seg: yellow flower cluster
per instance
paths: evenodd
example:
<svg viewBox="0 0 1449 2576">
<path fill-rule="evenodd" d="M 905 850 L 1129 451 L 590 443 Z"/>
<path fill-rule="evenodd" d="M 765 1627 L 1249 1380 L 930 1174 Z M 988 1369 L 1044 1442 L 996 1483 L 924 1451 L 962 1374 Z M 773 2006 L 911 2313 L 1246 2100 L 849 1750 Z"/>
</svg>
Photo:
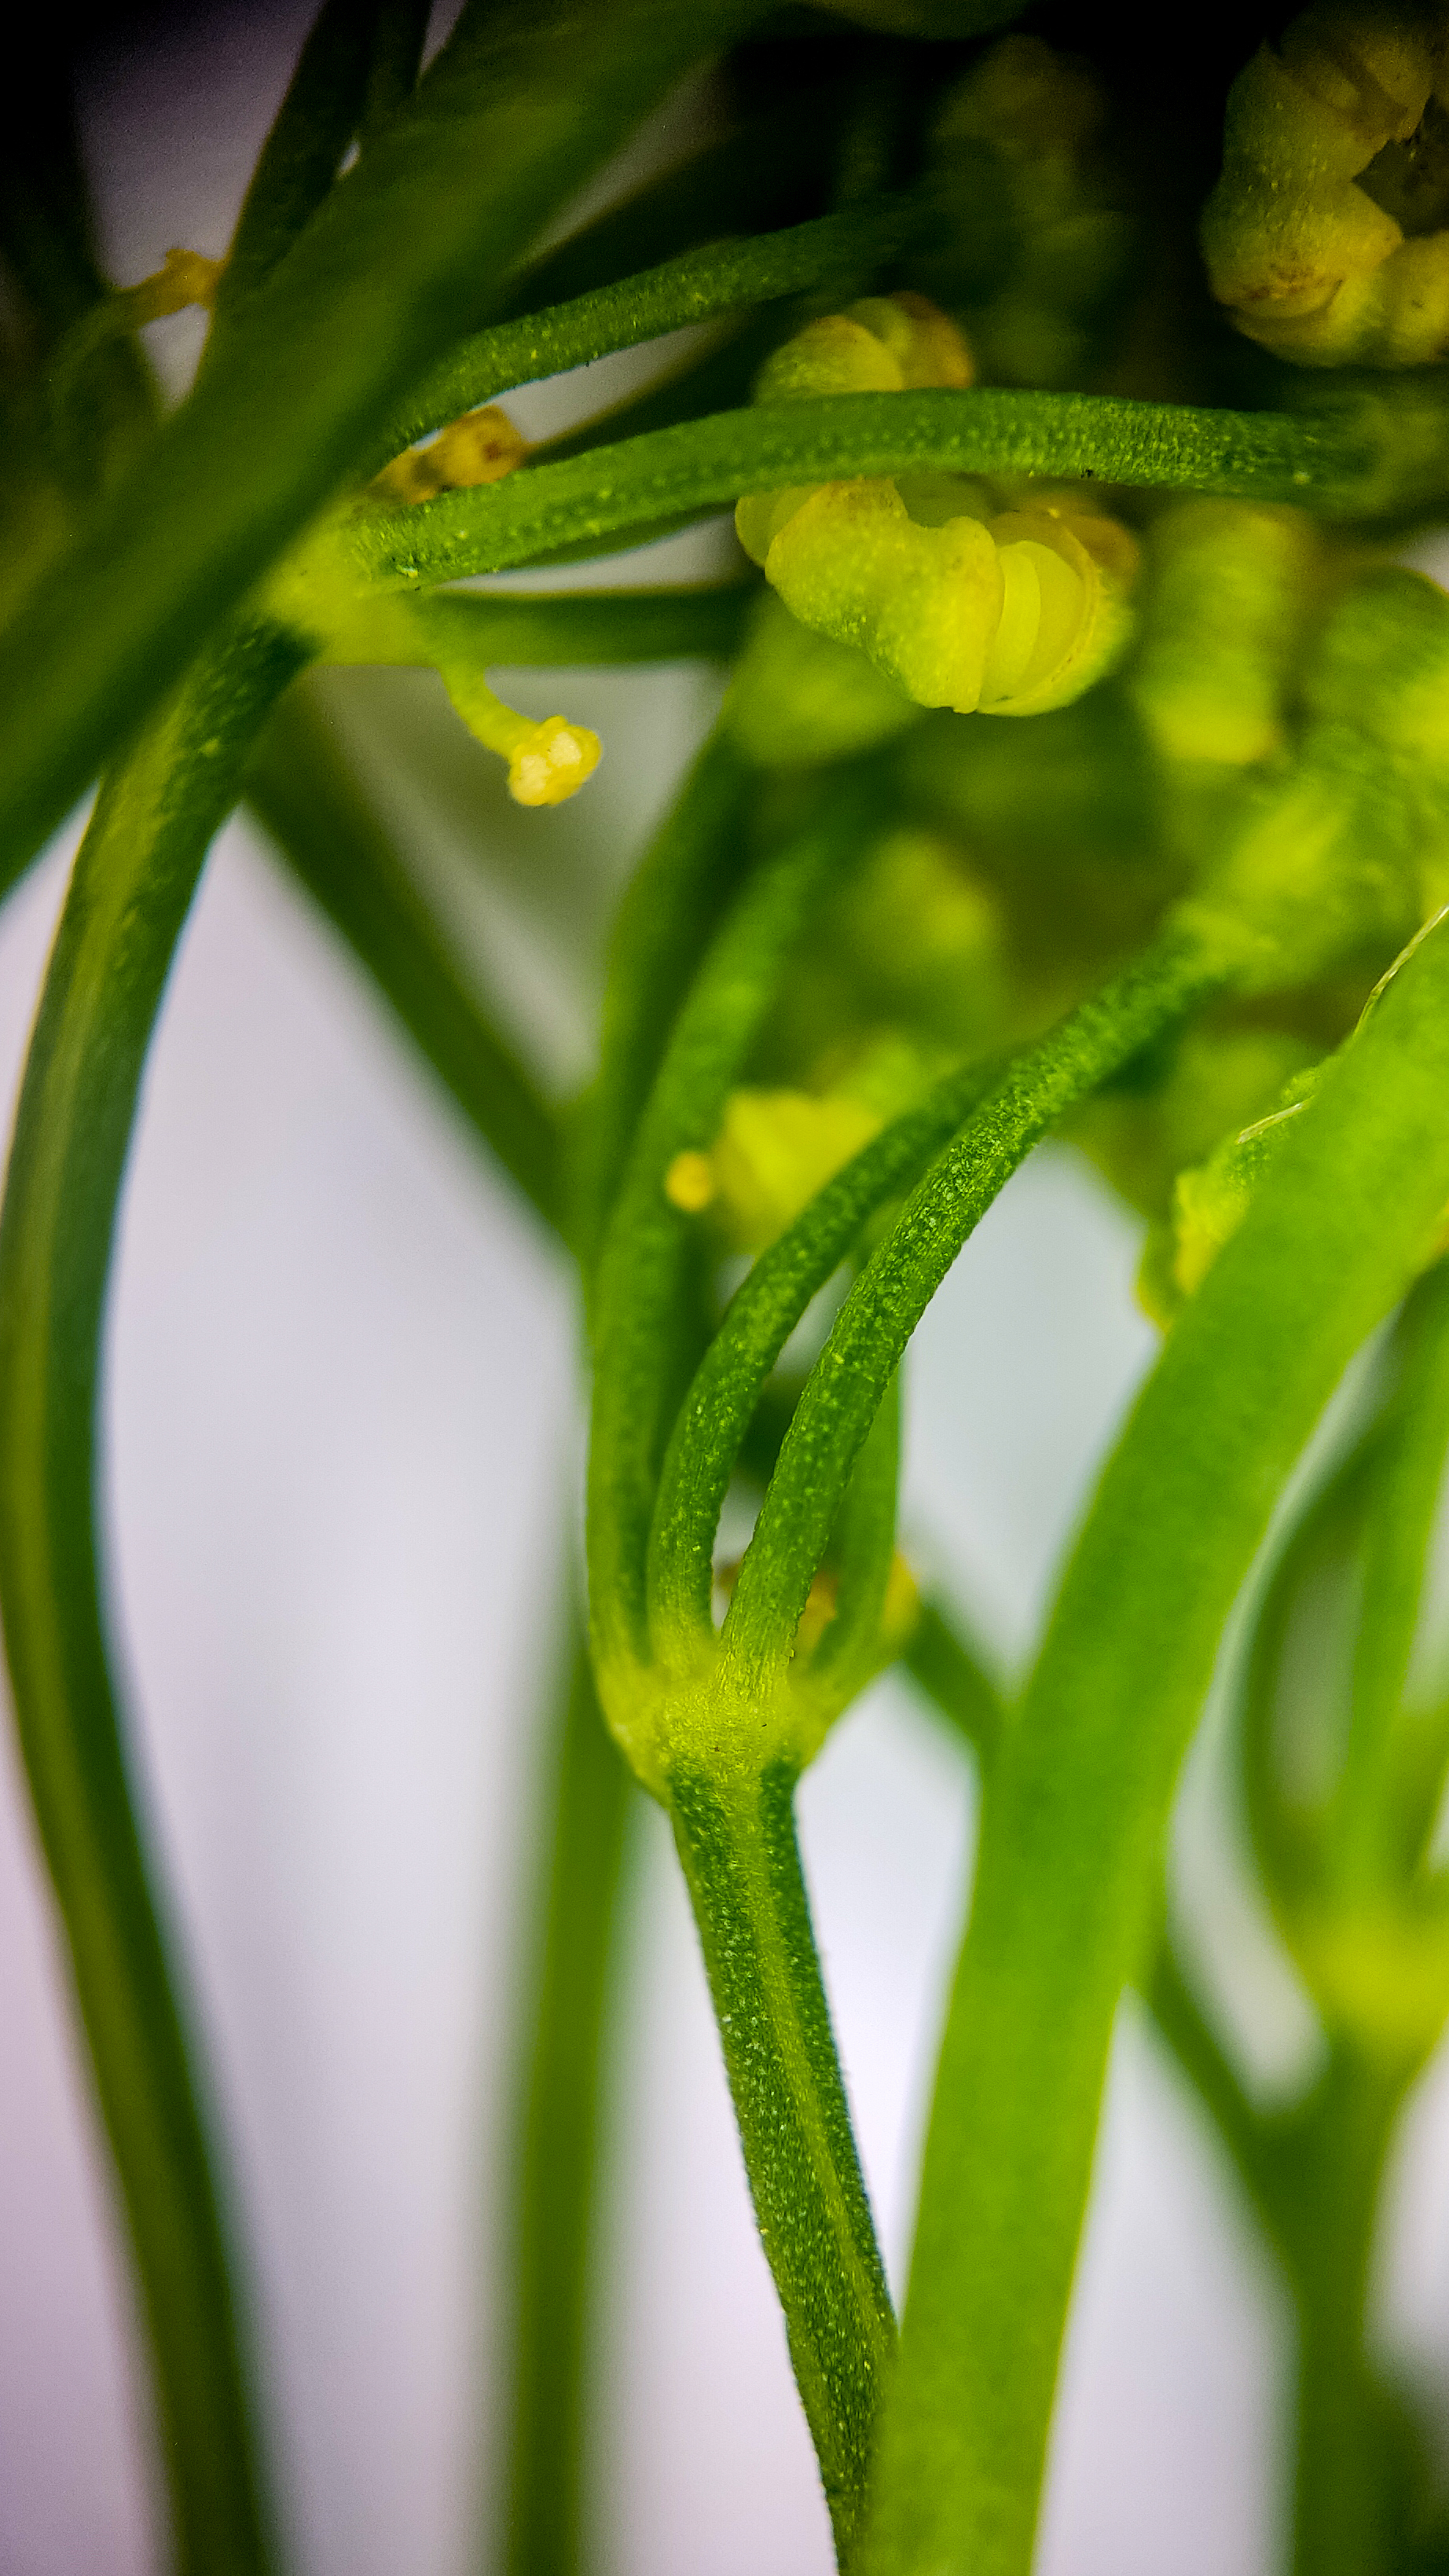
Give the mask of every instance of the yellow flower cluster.
<svg viewBox="0 0 1449 2576">
<path fill-rule="evenodd" d="M 1032 715 L 1070 703 L 1112 665 L 1128 640 L 1136 548 L 1125 529 L 1087 512 L 1044 507 L 988 516 L 990 501 L 965 477 L 926 474 L 799 487 L 743 497 L 735 515 L 740 541 L 795 617 L 814 631 L 861 652 L 916 704 L 962 712 Z M 761 401 L 789 401 L 846 391 L 885 391 L 969 383 L 970 358 L 954 326 L 921 298 L 877 299 L 812 324 L 771 360 L 756 392 Z"/>
<path fill-rule="evenodd" d="M 1330 2 L 1295 17 L 1277 49 L 1265 44 L 1234 83 L 1227 104 L 1223 172 L 1203 215 L 1202 237 L 1213 291 L 1245 334 L 1299 364 L 1418 365 L 1449 355 L 1449 229 L 1406 238 L 1404 227 L 1378 198 L 1395 192 L 1394 156 L 1416 135 L 1442 79 L 1447 26 L 1443 11 L 1418 14 L 1337 7 Z"/>
</svg>

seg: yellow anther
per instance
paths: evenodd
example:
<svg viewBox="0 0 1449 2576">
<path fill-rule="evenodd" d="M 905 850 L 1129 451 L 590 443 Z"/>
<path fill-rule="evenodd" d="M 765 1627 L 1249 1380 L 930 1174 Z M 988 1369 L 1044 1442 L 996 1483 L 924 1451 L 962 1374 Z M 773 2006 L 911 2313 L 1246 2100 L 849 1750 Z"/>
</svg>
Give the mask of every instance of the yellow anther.
<svg viewBox="0 0 1449 2576">
<path fill-rule="evenodd" d="M 527 807 L 553 806 L 571 798 L 591 775 L 602 753 L 599 738 L 590 729 L 572 724 L 559 715 L 527 727 L 526 739 L 520 739 L 510 757 L 508 788 L 515 801 Z"/>
<path fill-rule="evenodd" d="M 465 414 L 442 430 L 425 448 L 410 449 L 381 470 L 368 488 L 370 497 L 394 506 L 422 503 L 449 491 L 467 489 L 502 480 L 527 458 L 529 444 L 501 408 L 492 404 Z"/>
<path fill-rule="evenodd" d="M 884 1122 L 881 1110 L 857 1095 L 839 1092 L 818 1096 L 798 1092 L 742 1089 L 730 1095 L 718 1137 L 709 1151 L 681 1153 L 666 1174 L 665 1193 L 673 1204 L 690 1214 L 707 1211 L 734 1250 L 759 1251 L 776 1239 L 822 1185 L 877 1133 Z"/>
<path fill-rule="evenodd" d="M 907 388 L 962 387 L 972 383 L 974 370 L 970 349 L 953 320 L 922 296 L 906 293 L 860 301 L 844 313 L 819 317 L 770 356 L 755 383 L 756 402 L 780 403 L 850 392 L 892 392 Z"/>
<path fill-rule="evenodd" d="M 665 1194 L 672 1204 L 686 1214 L 698 1214 L 711 1204 L 717 1192 L 713 1164 L 710 1155 L 696 1151 L 682 1151 L 672 1160 L 665 1177 Z"/>
</svg>

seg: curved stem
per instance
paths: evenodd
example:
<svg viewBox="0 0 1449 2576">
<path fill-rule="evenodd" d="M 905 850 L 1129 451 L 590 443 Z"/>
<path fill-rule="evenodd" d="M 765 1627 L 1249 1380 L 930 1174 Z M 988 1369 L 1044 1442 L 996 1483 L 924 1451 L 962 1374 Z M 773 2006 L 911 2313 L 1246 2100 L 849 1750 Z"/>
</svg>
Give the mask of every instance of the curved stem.
<svg viewBox="0 0 1449 2576">
<path fill-rule="evenodd" d="M 704 1955 L 759 2229 L 784 2313 L 794 2371 L 818 2457 L 842 2568 L 854 2564 L 877 2407 L 894 2340 L 889 2298 L 857 2156 L 810 1923 L 793 1824 L 793 1772 L 779 1766 L 757 1781 L 715 1785 L 695 1771 L 677 1771 L 669 1782 L 669 1804 Z"/>
<path fill-rule="evenodd" d="M 705 949 L 748 865 L 751 774 L 723 736 L 715 732 L 703 746 L 679 795 L 630 880 L 611 937 L 601 1031 L 599 1073 L 586 1103 L 576 1186 L 578 1239 L 586 1278 L 594 1266 L 648 1095 L 664 1054 L 683 994 L 688 992 Z"/>
<path fill-rule="evenodd" d="M 861 263 L 882 261 L 900 248 L 912 225 L 912 211 L 899 200 L 888 200 L 740 241 L 713 244 L 560 304 L 496 326 L 460 344 L 394 418 L 378 444 L 389 455 L 463 412 L 517 388 L 708 319 L 854 276 Z"/>
<path fill-rule="evenodd" d="M 944 1078 L 919 1105 L 903 1113 L 822 1188 L 778 1241 L 761 1254 L 736 1292 L 690 1386 L 674 1428 L 657 1488 L 649 1542 L 649 1616 L 656 1643 L 670 1633 L 702 1639 L 711 1632 L 712 1548 L 728 1484 L 767 1379 L 792 1331 L 879 1208 L 915 1178 L 999 1077 L 999 1063 L 968 1066 Z"/>
<path fill-rule="evenodd" d="M 437 583 L 518 565 L 567 547 L 626 539 L 630 531 L 732 504 L 742 493 L 928 468 L 980 474 L 1080 477 L 1361 513 L 1365 478 L 1375 465 L 1361 429 L 1338 414 L 1319 422 L 1285 414 L 1226 412 L 1133 402 L 1113 397 L 990 390 L 846 395 L 735 411 L 609 444 L 605 451 L 527 469 L 491 486 L 449 494 L 406 511 L 364 512 L 348 523 L 344 540 L 362 578 Z"/>
<path fill-rule="evenodd" d="M 255 730 L 293 666 L 291 648 L 269 633 L 246 632 L 212 656 L 103 787 L 63 913 L 27 1066 L 0 1229 L 0 1595 L 23 1759 L 69 1949 L 76 1994 L 123 2193 L 149 2335 L 180 2567 L 196 2576 L 254 2576 L 268 2558 L 224 2241 L 200 2108 L 132 1792 L 103 1628 L 93 1511 L 98 1354 L 116 1210 L 144 1058 L 169 967 L 211 835 L 227 809 Z"/>
<path fill-rule="evenodd" d="M 859 788 L 848 783 L 836 790 L 800 836 L 757 866 L 717 936 L 679 1014 L 638 1132 L 600 1256 L 594 1289 L 595 1380 L 588 1483 L 588 1553 L 594 1646 L 601 1665 L 647 1661 L 644 1569 L 654 1492 L 672 1413 L 696 1354 L 681 1345 L 682 1291 L 697 1250 L 697 1231 L 665 1195 L 664 1177 L 675 1154 L 711 1141 L 730 1087 L 776 991 L 780 971 L 840 853 L 842 835 L 865 829 Z"/>
<path fill-rule="evenodd" d="M 1058 1116 L 1223 979 L 1171 933 L 1008 1068 L 996 1091 L 932 1165 L 846 1299 L 814 1367 L 784 1441 L 725 1623 L 722 1642 L 742 1689 L 756 1690 L 788 1651 L 857 1454 L 916 1325 L 971 1232 L 1030 1149 Z"/>
<path fill-rule="evenodd" d="M 971 1915 L 938 2071 L 902 2355 L 885 2420 L 868 2567 L 881 2576 L 1027 2576 L 1055 2381 L 1116 2005 L 1151 1939 L 1170 1801 L 1227 1616 L 1282 1484 L 1344 1367 L 1421 1262 L 1449 1190 L 1449 936 L 1438 931 L 1408 956 L 1361 1035 L 1339 1057 L 1247 1215 L 1174 1330 L 1108 1466 L 1073 1557 L 1019 1717 L 1006 1736 L 986 1804 Z"/>
</svg>

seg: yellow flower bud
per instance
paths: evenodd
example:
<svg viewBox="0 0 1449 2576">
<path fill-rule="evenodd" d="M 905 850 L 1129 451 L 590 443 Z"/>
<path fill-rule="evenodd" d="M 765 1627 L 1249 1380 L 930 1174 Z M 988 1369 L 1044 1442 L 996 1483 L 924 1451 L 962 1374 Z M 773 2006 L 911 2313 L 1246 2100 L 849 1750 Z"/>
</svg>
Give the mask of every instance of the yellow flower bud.
<svg viewBox="0 0 1449 2576">
<path fill-rule="evenodd" d="M 1300 364 L 1420 364 L 1449 353 L 1449 235 L 1406 241 L 1399 223 L 1355 183 L 1380 153 L 1415 134 L 1438 74 L 1442 40 L 1425 21 L 1326 6 L 1304 11 L 1286 30 L 1278 52 L 1264 45 L 1233 85 L 1227 105 L 1223 171 L 1203 216 L 1202 239 L 1213 291 L 1247 335 Z"/>
<path fill-rule="evenodd" d="M 501 480 L 525 460 L 529 445 L 501 407 L 489 405 L 463 415 L 443 429 L 426 447 L 408 450 L 385 467 L 368 487 L 369 497 L 392 506 L 409 506 L 428 501 L 448 491 L 467 489 Z"/>
<path fill-rule="evenodd" d="M 710 1151 L 678 1154 L 666 1173 L 665 1192 L 671 1203 L 690 1215 L 707 1211 L 734 1250 L 757 1252 L 775 1240 L 821 1186 L 878 1132 L 884 1120 L 878 1110 L 852 1094 L 836 1093 L 818 1097 L 799 1092 L 741 1089 L 730 1095 L 719 1135 Z"/>
<path fill-rule="evenodd" d="M 1152 528 L 1148 543 L 1149 580 L 1139 641 L 1128 680 L 1131 695 L 1159 749 L 1170 759 L 1239 766 L 1268 758 L 1284 741 L 1284 708 L 1300 637 L 1312 611 L 1315 575 L 1323 550 L 1316 527 L 1303 513 L 1204 499 L 1171 510 Z"/>
<path fill-rule="evenodd" d="M 1035 512 L 1007 513 L 987 525 L 966 515 L 926 528 L 914 521 L 892 482 L 863 481 L 818 487 L 775 531 L 765 557 L 766 576 L 800 622 L 861 650 L 920 705 L 1015 715 L 1042 712 L 1078 697 L 1117 658 L 1128 634 L 1127 590 L 1136 564 L 1133 541 L 1110 521 Z"/>
</svg>

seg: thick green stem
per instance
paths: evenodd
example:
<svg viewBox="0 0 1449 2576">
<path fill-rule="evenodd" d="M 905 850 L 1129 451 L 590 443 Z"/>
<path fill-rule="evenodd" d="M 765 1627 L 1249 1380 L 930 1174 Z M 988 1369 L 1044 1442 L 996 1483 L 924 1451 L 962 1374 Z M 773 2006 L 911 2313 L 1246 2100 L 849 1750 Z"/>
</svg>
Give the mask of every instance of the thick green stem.
<svg viewBox="0 0 1449 2576">
<path fill-rule="evenodd" d="M 292 647 L 269 632 L 245 632 L 207 661 L 103 786 L 62 917 L 27 1066 L 0 1229 L 0 1594 L 21 1746 L 128 2219 L 151 2348 L 179 2566 L 190 2576 L 254 2576 L 268 2558 L 224 2240 L 200 2105 L 130 1786 L 122 1728 L 105 1647 L 93 1505 L 98 1357 L 116 1211 L 147 1043 L 209 840 L 231 801 L 251 739 L 293 667 Z"/>
<path fill-rule="evenodd" d="M 784 2312 L 794 2370 L 819 2461 L 842 2567 L 854 2563 L 878 2402 L 894 2339 L 890 2303 L 856 2151 L 811 1929 L 793 1821 L 793 1773 L 781 1765 L 760 1779 L 717 1786 L 695 1771 L 678 1771 L 670 1780 L 670 1808 L 704 1954 L 759 2229 Z"/>
<path fill-rule="evenodd" d="M 247 793 L 256 814 L 308 891 L 350 944 L 459 1106 L 545 1223 L 557 1231 L 563 1218 L 560 1138 L 557 1117 L 507 1043 L 492 1029 L 386 832 L 359 789 L 320 710 L 308 702 L 305 686 L 291 693 L 273 717 L 248 772 Z"/>
<path fill-rule="evenodd" d="M 581 2557 L 581 2493 L 586 2342 L 604 2031 L 613 1961 L 613 1937 L 631 1786 L 625 1766 L 604 1728 L 582 1639 L 575 1648 L 556 1749 L 557 1769 L 547 1835 L 537 1951 L 526 2002 L 527 2065 L 519 2147 L 514 2332 L 508 2371 L 513 2413 L 505 2560 L 511 2576 L 575 2576 Z"/>
<path fill-rule="evenodd" d="M 986 1804 L 971 1919 L 948 2021 L 926 2154 L 917 2244 L 899 2369 L 888 2403 L 867 2564 L 877 2576 L 1027 2576 L 1057 2367 L 1088 2183 L 1113 2023 L 1123 1986 L 1140 1972 L 1155 1923 L 1169 1805 L 1226 1619 L 1283 1483 L 1344 1367 L 1422 1262 L 1449 1188 L 1449 935 L 1438 931 L 1409 955 L 1362 1033 L 1336 1062 L 1229 1244 L 1174 1330 L 1108 1466 L 1075 1551 L 1019 1718 L 1006 1735 Z"/>
</svg>

